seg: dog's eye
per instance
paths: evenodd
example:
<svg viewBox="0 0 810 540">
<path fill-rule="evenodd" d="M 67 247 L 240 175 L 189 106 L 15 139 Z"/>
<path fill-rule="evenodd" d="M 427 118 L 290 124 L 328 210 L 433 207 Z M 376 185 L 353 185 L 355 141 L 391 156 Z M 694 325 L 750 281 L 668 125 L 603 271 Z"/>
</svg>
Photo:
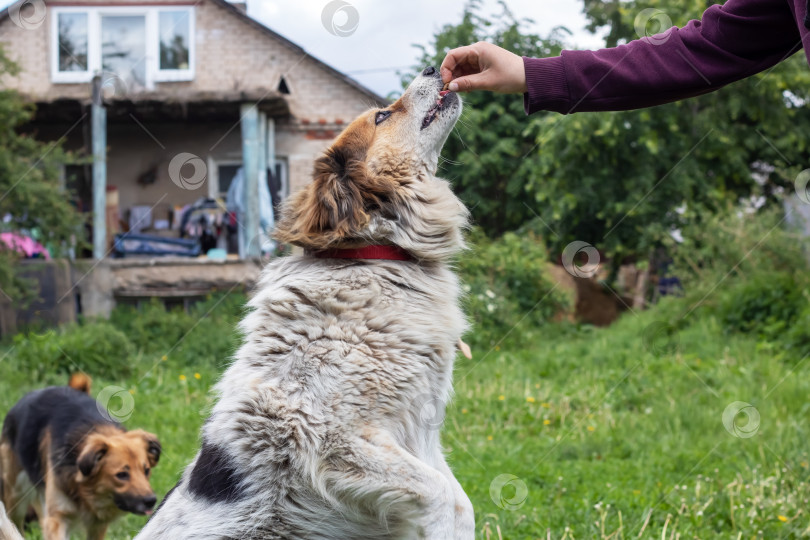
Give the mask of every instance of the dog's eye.
<svg viewBox="0 0 810 540">
<path fill-rule="evenodd" d="M 391 111 L 383 110 L 378 112 L 377 111 L 375 118 L 375 124 L 379 124 L 383 121 L 387 119 L 391 114 Z"/>
<path fill-rule="evenodd" d="M 130 475 L 129 472 L 125 471 L 120 471 L 122 472 L 119 472 L 115 475 L 117 479 L 124 481 L 128 481 L 130 479 Z"/>
</svg>

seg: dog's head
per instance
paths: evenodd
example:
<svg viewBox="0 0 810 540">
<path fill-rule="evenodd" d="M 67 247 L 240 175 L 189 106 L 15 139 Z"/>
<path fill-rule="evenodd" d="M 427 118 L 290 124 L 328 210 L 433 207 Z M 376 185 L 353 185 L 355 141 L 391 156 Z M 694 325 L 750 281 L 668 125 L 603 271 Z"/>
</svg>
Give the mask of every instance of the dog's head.
<svg viewBox="0 0 810 540">
<path fill-rule="evenodd" d="M 90 499 L 90 505 L 99 510 L 114 506 L 120 510 L 137 514 L 150 514 L 156 502 L 156 497 L 150 485 L 151 470 L 159 461 L 161 450 L 160 444 L 156 436 L 141 430 L 125 432 L 115 428 L 97 430 L 87 436 L 80 448 L 77 462 L 78 474 L 77 479 L 86 499 Z"/>
<path fill-rule="evenodd" d="M 394 244 L 406 250 L 417 259 L 429 261 L 447 259 L 463 247 L 462 229 L 467 223 L 468 211 L 455 196 L 446 181 L 435 177 L 441 148 L 461 113 L 461 100 L 455 93 L 443 91 L 439 70 L 429 67 L 416 77 L 401 98 L 386 108 L 367 111 L 351 123 L 322 157 L 315 161 L 314 180 L 285 203 L 275 234 L 278 240 L 316 251 L 332 248 L 353 248 L 374 244 Z"/>
</svg>

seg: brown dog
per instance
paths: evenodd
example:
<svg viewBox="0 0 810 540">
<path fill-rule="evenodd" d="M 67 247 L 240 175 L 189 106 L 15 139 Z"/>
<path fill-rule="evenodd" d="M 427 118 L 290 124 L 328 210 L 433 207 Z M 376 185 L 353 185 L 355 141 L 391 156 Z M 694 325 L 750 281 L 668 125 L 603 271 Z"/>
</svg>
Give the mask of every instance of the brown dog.
<svg viewBox="0 0 810 540">
<path fill-rule="evenodd" d="M 150 514 L 157 500 L 149 483 L 150 470 L 158 463 L 161 448 L 156 436 L 141 430 L 126 431 L 121 424 L 113 420 L 103 407 L 89 395 L 89 377 L 73 376 L 69 387 L 50 387 L 27 394 L 11 409 L 5 419 L 0 440 L 0 490 L 3 502 L 12 521 L 21 529 L 29 507 L 33 507 L 40 522 L 45 540 L 66 540 L 74 527 L 83 527 L 89 540 L 104 538 L 109 523 L 125 513 Z"/>
</svg>

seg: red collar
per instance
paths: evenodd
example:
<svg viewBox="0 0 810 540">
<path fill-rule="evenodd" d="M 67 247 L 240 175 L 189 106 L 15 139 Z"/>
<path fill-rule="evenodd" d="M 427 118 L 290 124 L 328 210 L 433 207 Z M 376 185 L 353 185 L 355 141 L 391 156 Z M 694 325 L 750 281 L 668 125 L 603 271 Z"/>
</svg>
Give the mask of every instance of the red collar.
<svg viewBox="0 0 810 540">
<path fill-rule="evenodd" d="M 352 249 L 330 249 L 319 251 L 313 251 L 308 254 L 318 258 L 360 259 L 396 260 L 405 261 L 409 261 L 413 260 L 410 254 L 399 246 L 389 245 L 371 245 L 360 248 Z"/>
</svg>

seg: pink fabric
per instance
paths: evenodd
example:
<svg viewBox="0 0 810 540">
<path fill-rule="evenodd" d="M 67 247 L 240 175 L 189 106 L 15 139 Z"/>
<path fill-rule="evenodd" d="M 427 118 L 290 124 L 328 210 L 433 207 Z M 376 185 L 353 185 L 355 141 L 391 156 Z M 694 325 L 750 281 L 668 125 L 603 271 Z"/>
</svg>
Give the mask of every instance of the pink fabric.
<svg viewBox="0 0 810 540">
<path fill-rule="evenodd" d="M 10 233 L 0 233 L 0 240 L 9 248 L 14 250 L 28 258 L 32 258 L 36 255 L 42 255 L 46 260 L 50 260 L 50 254 L 46 248 L 32 238 L 15 233 Z"/>
</svg>

